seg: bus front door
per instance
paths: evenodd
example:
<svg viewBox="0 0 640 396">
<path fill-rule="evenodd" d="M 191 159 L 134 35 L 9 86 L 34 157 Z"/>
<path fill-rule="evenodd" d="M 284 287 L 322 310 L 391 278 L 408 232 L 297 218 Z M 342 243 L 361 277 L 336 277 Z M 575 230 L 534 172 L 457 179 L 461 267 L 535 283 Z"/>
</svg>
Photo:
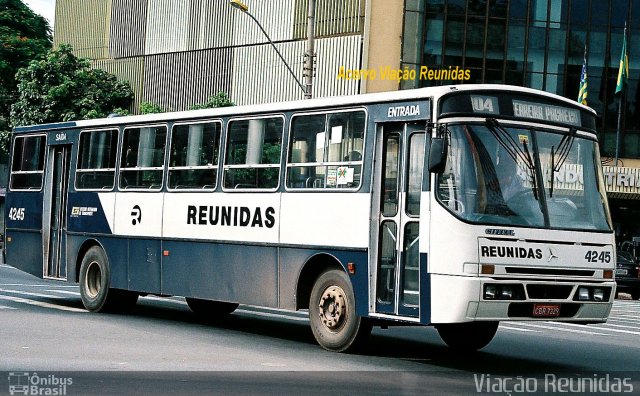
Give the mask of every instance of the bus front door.
<svg viewBox="0 0 640 396">
<path fill-rule="evenodd" d="M 71 145 L 49 146 L 48 158 L 46 166 L 44 198 L 43 225 L 43 277 L 53 279 L 66 279 L 66 215 Z"/>
<path fill-rule="evenodd" d="M 373 202 L 372 206 L 377 217 L 378 232 L 373 245 L 378 256 L 373 260 L 376 264 L 375 291 L 375 310 L 379 313 L 404 316 L 419 317 L 419 281 L 420 277 L 419 254 L 419 238 L 420 198 L 424 158 L 425 134 L 425 122 L 414 123 L 390 123 L 378 125 L 378 133 L 376 144 L 376 163 Z"/>
</svg>

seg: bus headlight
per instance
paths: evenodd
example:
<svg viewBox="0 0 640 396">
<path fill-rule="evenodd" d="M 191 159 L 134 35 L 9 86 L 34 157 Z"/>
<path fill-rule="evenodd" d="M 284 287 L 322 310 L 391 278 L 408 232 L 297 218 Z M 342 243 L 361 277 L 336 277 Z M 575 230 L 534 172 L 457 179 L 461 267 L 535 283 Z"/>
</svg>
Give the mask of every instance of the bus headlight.
<svg viewBox="0 0 640 396">
<path fill-rule="evenodd" d="M 589 289 L 585 287 L 580 287 L 578 290 L 578 300 L 581 301 L 588 301 L 590 300 L 589 293 Z"/>
<path fill-rule="evenodd" d="M 597 289 L 593 289 L 593 300 L 596 301 L 604 301 L 604 291 L 603 289 L 595 288 Z"/>
<path fill-rule="evenodd" d="M 484 291 L 483 295 L 485 300 L 525 300 L 525 296 L 524 289 L 523 285 L 515 284 L 484 284 Z"/>
<path fill-rule="evenodd" d="M 497 289 L 495 285 L 486 285 L 485 289 L 484 298 L 492 300 L 495 299 L 496 295 Z"/>
<path fill-rule="evenodd" d="M 500 294 L 501 299 L 512 299 L 513 297 L 513 289 L 509 286 L 506 286 L 502 287 Z"/>
</svg>

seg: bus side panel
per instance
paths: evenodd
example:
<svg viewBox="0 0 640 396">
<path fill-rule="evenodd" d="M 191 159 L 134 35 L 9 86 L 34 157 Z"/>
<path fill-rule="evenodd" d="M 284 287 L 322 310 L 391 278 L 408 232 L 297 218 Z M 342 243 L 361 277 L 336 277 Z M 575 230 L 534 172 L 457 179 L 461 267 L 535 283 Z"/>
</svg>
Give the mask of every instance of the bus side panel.
<svg viewBox="0 0 640 396">
<path fill-rule="evenodd" d="M 347 263 L 353 263 L 355 267 L 355 273 L 349 275 L 354 291 L 357 314 L 361 316 L 368 316 L 368 264 L 367 266 L 368 255 L 367 251 L 352 251 L 334 250 L 291 248 L 280 248 L 280 255 L 280 308 L 289 309 L 293 310 L 296 306 L 297 285 L 302 271 L 306 264 L 313 265 L 325 266 L 330 263 L 324 260 L 317 261 L 312 260 L 314 256 L 321 255 L 327 255 L 337 259 L 342 266 L 344 271 L 348 273 L 347 268 Z"/>
<path fill-rule="evenodd" d="M 39 277 L 43 276 L 42 221 L 42 204 L 43 196 L 42 192 L 24 192 L 16 191 L 6 195 L 5 216 L 6 232 L 5 239 L 7 264 Z"/>
<path fill-rule="evenodd" d="M 162 245 L 160 239 L 128 239 L 128 254 L 120 256 L 122 261 L 128 264 L 128 290 L 158 294 L 161 293 L 161 263 Z"/>
<path fill-rule="evenodd" d="M 178 241 L 171 240 L 163 242 L 162 273 L 162 294 L 175 295 L 271 307 L 277 307 L 278 286 L 277 255 L 277 247 L 220 243 Z"/>
<path fill-rule="evenodd" d="M 88 239 L 95 240 L 104 250 L 109 261 L 111 277 L 111 287 L 119 289 L 128 289 L 128 267 L 127 262 L 128 242 L 126 239 L 99 235 L 92 238 L 82 235 L 75 235 L 71 234 L 67 236 L 68 255 L 67 272 L 69 275 L 68 281 L 76 281 L 82 257 L 77 257 L 82 246 Z"/>
<path fill-rule="evenodd" d="M 11 229 L 7 231 L 6 240 L 11 240 L 8 244 L 6 251 L 6 263 L 18 269 L 38 277 L 42 279 L 43 275 L 42 240 L 42 235 L 40 231 Z"/>
</svg>

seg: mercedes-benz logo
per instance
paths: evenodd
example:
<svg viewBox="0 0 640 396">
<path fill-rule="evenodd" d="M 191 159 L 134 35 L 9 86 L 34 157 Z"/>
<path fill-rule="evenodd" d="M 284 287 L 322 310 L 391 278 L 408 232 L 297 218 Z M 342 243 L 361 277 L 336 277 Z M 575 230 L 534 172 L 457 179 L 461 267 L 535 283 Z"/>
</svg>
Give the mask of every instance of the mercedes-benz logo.
<svg viewBox="0 0 640 396">
<path fill-rule="evenodd" d="M 551 248 L 548 248 L 549 252 L 549 256 L 547 262 L 549 262 L 553 259 L 558 259 L 558 257 Z"/>
</svg>

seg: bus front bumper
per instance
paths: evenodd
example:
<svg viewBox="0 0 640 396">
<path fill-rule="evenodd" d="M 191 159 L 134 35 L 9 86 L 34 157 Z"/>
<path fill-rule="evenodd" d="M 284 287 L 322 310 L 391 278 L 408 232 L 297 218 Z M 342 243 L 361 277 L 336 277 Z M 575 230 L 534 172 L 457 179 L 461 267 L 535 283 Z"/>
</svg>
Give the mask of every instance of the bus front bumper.
<svg viewBox="0 0 640 396">
<path fill-rule="evenodd" d="M 511 279 L 507 280 L 473 277 L 438 275 L 432 274 L 431 307 L 431 323 L 456 323 L 472 321 L 557 321 L 583 323 L 601 323 L 606 321 L 610 313 L 614 298 L 616 285 L 614 281 L 585 282 L 581 281 L 546 281 L 523 279 Z M 447 310 L 437 309 L 438 306 L 447 306 Z M 443 285 L 441 288 L 433 285 Z"/>
</svg>

